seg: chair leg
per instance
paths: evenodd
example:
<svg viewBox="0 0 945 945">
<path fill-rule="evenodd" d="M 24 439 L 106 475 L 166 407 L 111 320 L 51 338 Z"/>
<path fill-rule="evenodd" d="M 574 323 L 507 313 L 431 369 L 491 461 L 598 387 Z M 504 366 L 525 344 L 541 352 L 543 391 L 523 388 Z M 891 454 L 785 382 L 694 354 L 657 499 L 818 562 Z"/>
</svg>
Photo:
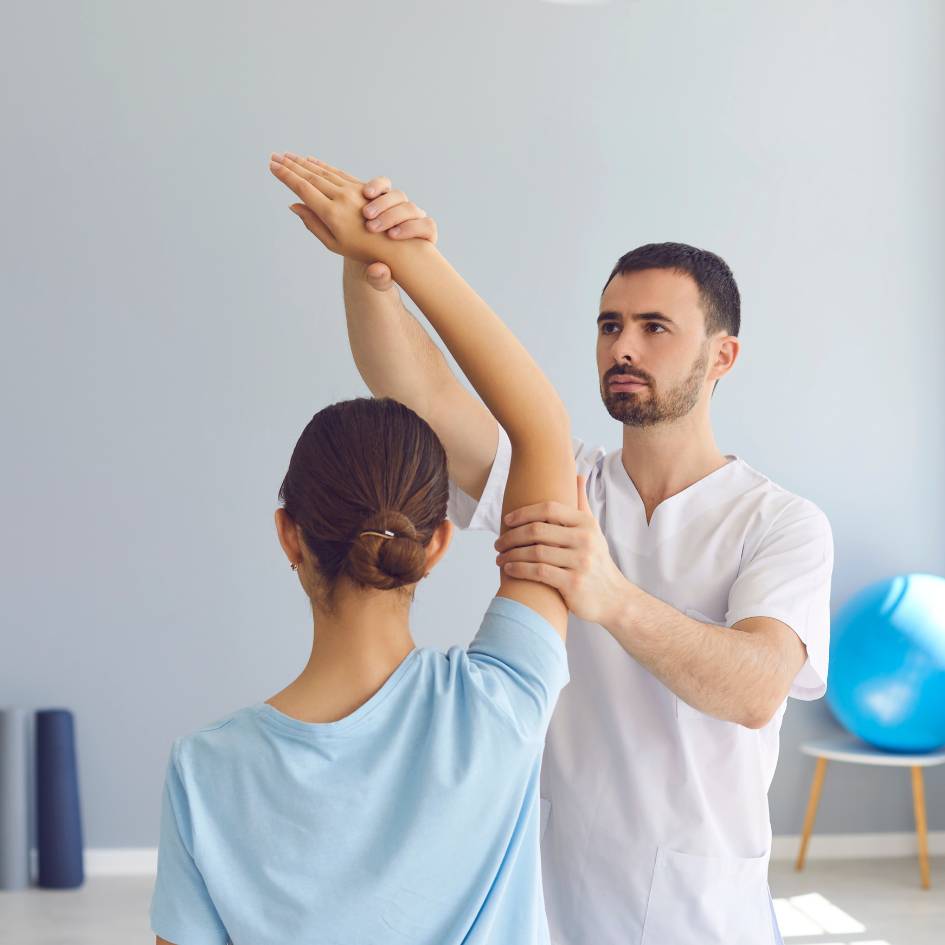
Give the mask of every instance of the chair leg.
<svg viewBox="0 0 945 945">
<path fill-rule="evenodd" d="M 814 824 L 824 781 L 827 765 L 827 758 L 821 756 L 817 761 L 814 774 L 804 823 L 800 848 L 795 866 L 796 871 L 801 871 L 804 867 L 809 840 Z"/>
<path fill-rule="evenodd" d="M 918 846 L 921 883 L 923 889 L 930 889 L 930 868 L 928 856 L 927 826 L 922 769 L 920 766 L 911 766 L 914 807 Z"/>
</svg>

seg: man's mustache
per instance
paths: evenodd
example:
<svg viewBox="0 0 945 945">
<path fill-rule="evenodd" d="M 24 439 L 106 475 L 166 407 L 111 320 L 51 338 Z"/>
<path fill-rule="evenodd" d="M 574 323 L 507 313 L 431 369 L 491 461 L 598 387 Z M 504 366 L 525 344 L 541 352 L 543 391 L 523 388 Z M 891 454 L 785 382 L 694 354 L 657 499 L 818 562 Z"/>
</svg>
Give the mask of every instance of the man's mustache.
<svg viewBox="0 0 945 945">
<path fill-rule="evenodd" d="M 649 378 L 631 371 L 623 370 L 613 370 L 605 374 L 605 382 L 609 382 L 614 377 L 618 376 L 631 378 L 639 381 L 642 383 L 650 384 Z"/>
</svg>

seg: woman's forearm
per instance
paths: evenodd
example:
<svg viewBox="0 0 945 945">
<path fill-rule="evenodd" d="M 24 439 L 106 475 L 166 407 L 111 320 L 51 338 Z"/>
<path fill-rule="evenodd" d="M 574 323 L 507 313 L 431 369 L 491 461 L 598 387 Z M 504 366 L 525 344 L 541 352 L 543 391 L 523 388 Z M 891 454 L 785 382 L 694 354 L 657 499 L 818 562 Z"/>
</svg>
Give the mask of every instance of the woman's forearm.
<svg viewBox="0 0 945 945">
<path fill-rule="evenodd" d="M 390 261 L 393 277 L 421 310 L 447 346 L 456 361 L 490 411 L 506 431 L 513 447 L 524 448 L 544 445 L 549 437 L 561 438 L 566 432 L 565 446 L 571 455 L 570 425 L 566 409 L 555 388 L 521 342 L 488 305 L 462 278 L 432 244 L 418 240 L 401 246 Z"/>
</svg>

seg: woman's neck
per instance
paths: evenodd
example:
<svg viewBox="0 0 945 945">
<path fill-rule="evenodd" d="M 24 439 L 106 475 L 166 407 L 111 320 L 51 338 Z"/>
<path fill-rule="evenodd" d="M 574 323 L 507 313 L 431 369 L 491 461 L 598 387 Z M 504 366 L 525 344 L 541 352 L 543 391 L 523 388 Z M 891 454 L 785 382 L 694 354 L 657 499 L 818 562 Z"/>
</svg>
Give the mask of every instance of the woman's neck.
<svg viewBox="0 0 945 945">
<path fill-rule="evenodd" d="M 289 716 L 312 722 L 335 722 L 352 713 L 374 695 L 415 647 L 406 610 L 363 606 L 359 608 L 339 608 L 330 615 L 316 611 L 313 646 L 307 665 L 290 685 L 266 701 Z"/>
</svg>

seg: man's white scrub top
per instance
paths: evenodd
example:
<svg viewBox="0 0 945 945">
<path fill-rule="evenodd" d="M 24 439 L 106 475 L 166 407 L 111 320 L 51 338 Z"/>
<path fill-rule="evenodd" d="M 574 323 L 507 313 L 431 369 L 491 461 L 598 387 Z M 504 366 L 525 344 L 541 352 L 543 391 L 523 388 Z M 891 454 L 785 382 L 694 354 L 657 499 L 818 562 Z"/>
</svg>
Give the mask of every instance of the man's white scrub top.
<svg viewBox="0 0 945 945">
<path fill-rule="evenodd" d="M 777 762 L 783 704 L 768 725 L 758 730 L 714 718 L 685 703 L 626 652 L 603 627 L 570 615 L 567 642 L 571 681 L 562 693 L 549 727 L 541 773 L 543 884 L 552 942 L 559 945 L 764 945 L 778 941 L 766 879 L 772 835 L 766 796 Z M 605 535 L 614 561 L 632 583 L 698 621 L 726 626 L 755 615 L 775 618 L 790 626 L 807 646 L 808 658 L 792 684 L 791 697 L 808 700 L 821 697 L 826 690 L 833 541 L 826 515 L 813 503 L 787 491 L 734 455 L 727 464 L 657 506 L 648 525 L 643 503 L 623 464 L 620 448 L 610 452 L 573 439 L 577 472 L 585 475 L 589 504 Z M 501 427 L 496 458 L 479 503 L 451 483 L 449 517 L 460 527 L 498 532 L 512 446 Z"/>
</svg>

